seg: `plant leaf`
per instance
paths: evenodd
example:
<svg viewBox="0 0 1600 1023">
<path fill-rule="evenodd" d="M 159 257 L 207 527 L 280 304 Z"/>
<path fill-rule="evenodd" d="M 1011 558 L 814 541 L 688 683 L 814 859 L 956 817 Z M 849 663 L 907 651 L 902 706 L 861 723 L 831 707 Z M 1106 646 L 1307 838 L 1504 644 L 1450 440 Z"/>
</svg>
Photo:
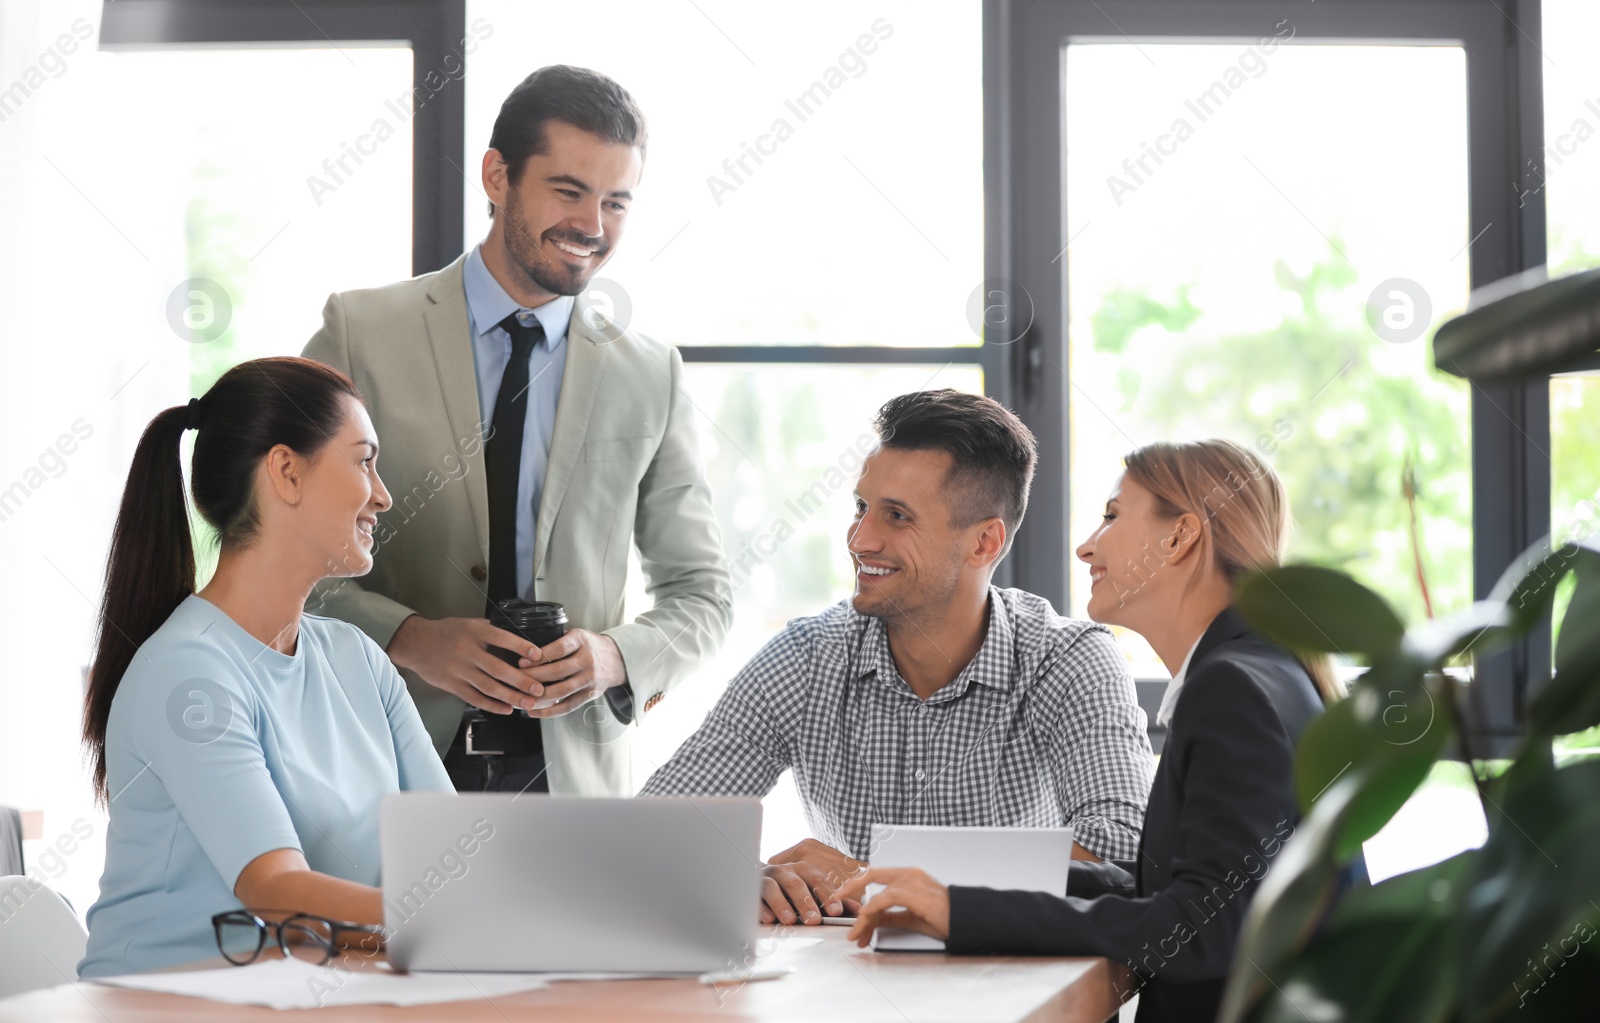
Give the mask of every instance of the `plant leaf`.
<svg viewBox="0 0 1600 1023">
<path fill-rule="evenodd" d="M 1453 657 L 1469 649 L 1481 655 L 1499 645 L 1515 632 L 1513 614 L 1504 602 L 1491 599 L 1474 603 L 1448 616 L 1420 623 L 1409 629 L 1402 642 L 1407 655 L 1428 668 L 1438 668 Z"/>
<path fill-rule="evenodd" d="M 1304 1023 L 1308 1021 L 1354 1021 L 1432 1023 L 1449 1019 L 1457 1001 L 1456 965 L 1449 951 L 1456 937 L 1458 922 L 1420 916 L 1398 925 L 1356 928 L 1316 940 L 1290 968 L 1290 974 L 1268 991 L 1258 1009 L 1249 1016 L 1251 1023 Z"/>
<path fill-rule="evenodd" d="M 1558 769 L 1550 762 L 1548 746 L 1530 745 L 1502 780 L 1501 800 L 1490 815 L 1490 835 L 1470 873 L 1461 934 L 1462 1005 L 1468 1020 L 1491 1019 L 1527 1002 L 1533 992 L 1571 973 L 1563 986 L 1588 983 L 1579 966 L 1566 965 L 1564 938 L 1573 946 L 1586 943 L 1577 929 L 1585 927 L 1592 938 L 1600 917 L 1600 798 L 1600 760 L 1580 761 Z M 1553 995 L 1543 1005 L 1559 1003 L 1565 996 Z"/>
<path fill-rule="evenodd" d="M 1296 793 L 1305 812 L 1333 781 L 1358 764 L 1368 768 L 1362 785 L 1354 797 L 1335 848 L 1340 858 L 1352 857 L 1363 842 L 1377 833 L 1420 786 L 1454 731 L 1450 715 L 1440 702 L 1448 696 L 1423 684 L 1421 669 L 1399 657 L 1384 660 L 1360 678 L 1349 697 L 1333 705 L 1310 724 L 1299 741 L 1295 764 Z"/>
<path fill-rule="evenodd" d="M 1305 1019 L 1438 1021 L 1447 1018 L 1457 1002 L 1459 961 L 1454 953 L 1460 922 L 1458 910 L 1467 872 L 1476 854 L 1474 850 L 1367 888 L 1354 889 L 1341 902 L 1325 930 L 1314 939 L 1267 994 L 1251 1019 L 1260 1023 L 1303 1023 Z"/>
<path fill-rule="evenodd" d="M 1401 622 L 1383 598 L 1344 573 L 1313 565 L 1284 565 L 1253 573 L 1241 580 L 1236 595 L 1236 605 L 1246 619 L 1275 641 L 1297 650 L 1360 655 L 1370 662 L 1397 648 L 1404 630 Z"/>
<path fill-rule="evenodd" d="M 1577 586 L 1565 614 L 1556 647 L 1555 675 L 1534 698 L 1529 708 L 1529 723 L 1533 736 L 1549 736 L 1580 731 L 1600 724 L 1600 553 L 1586 547 L 1573 547 Z"/>
<path fill-rule="evenodd" d="M 1218 1019 L 1222 1023 L 1239 1023 L 1270 988 L 1270 978 L 1286 974 L 1291 963 L 1326 916 L 1337 892 L 1341 865 L 1335 854 L 1336 840 L 1344 828 L 1347 810 L 1365 780 L 1368 767 L 1358 764 L 1331 786 L 1302 821 L 1260 883 L 1243 924 Z"/>
<path fill-rule="evenodd" d="M 1511 626 L 1514 635 L 1525 634 L 1552 604 L 1557 585 L 1571 568 L 1573 559 L 1580 548 L 1571 542 L 1551 550 L 1548 536 L 1532 546 L 1506 569 L 1487 598 L 1507 605 L 1512 617 Z"/>
<path fill-rule="evenodd" d="M 1471 849 L 1429 866 L 1394 876 L 1374 885 L 1354 889 L 1340 904 L 1330 924 L 1329 931 L 1405 921 L 1422 915 L 1443 919 L 1458 917 L 1471 872 L 1481 855 L 1481 850 Z"/>
</svg>

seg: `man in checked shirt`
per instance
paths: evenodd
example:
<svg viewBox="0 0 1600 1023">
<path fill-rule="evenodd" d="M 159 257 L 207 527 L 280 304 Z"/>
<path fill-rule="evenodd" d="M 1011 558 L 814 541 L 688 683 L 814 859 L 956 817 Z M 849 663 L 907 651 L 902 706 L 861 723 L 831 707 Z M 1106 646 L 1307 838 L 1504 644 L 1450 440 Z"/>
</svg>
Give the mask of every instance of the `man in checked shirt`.
<svg viewBox="0 0 1600 1023">
<path fill-rule="evenodd" d="M 955 826 L 1073 827 L 1077 859 L 1135 858 L 1154 764 L 1127 663 L 1105 626 L 1061 617 L 1041 596 L 989 584 L 1023 517 L 1038 452 L 1034 436 L 1015 415 L 990 398 L 945 389 L 902 395 L 883 405 L 874 422 L 880 445 L 863 464 L 847 546 L 856 571 L 856 594 L 814 616 L 794 619 L 737 674 L 701 728 L 649 779 L 641 796 L 766 796 L 784 770 L 791 768 L 814 836 L 768 861 L 763 884 L 762 922 L 813 923 L 854 909 L 831 896 L 868 859 L 872 823 Z"/>
</svg>

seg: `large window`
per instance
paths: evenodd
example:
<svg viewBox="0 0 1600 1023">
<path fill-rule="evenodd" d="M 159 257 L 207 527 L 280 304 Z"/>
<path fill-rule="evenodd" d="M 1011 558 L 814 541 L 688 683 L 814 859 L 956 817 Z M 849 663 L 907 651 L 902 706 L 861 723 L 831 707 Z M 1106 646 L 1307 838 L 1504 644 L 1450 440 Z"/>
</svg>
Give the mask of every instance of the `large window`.
<svg viewBox="0 0 1600 1023">
<path fill-rule="evenodd" d="M 6 802 L 43 812 L 42 845 L 27 847 L 31 863 L 79 817 L 98 829 L 77 741 L 85 670 L 111 530 L 133 446 L 154 413 L 203 392 L 224 370 L 247 358 L 297 352 L 320 323 L 319 311 L 329 292 L 405 277 L 411 269 L 411 133 L 408 121 L 388 112 L 384 101 L 407 94 L 412 54 L 406 47 L 129 50 L 96 51 L 92 40 L 72 58 L 64 96 L 38 95 L 73 131 L 55 130 L 37 153 L 32 203 L 49 214 L 48 238 L 23 223 L 20 232 L 55 269 L 20 311 L 37 329 L 6 333 L 7 372 L 15 382 L 6 402 L 6 431 L 28 457 L 0 510 L 8 574 L 32 583 L 9 591 L 1 617 L 12 662 L 0 692 L 5 727 L 27 729 L 0 742 L 24 758 L 14 762 L 0 752 Z M 84 842 L 53 882 L 83 910 L 95 898 L 101 843 Z M 346 153 L 369 148 L 362 134 L 386 116 L 392 132 L 359 161 Z M 25 106 L 4 133 L 37 130 L 45 109 Z M 214 552 L 199 550 L 204 573 Z"/>
<path fill-rule="evenodd" d="M 1588 72 L 1587 42 L 1600 33 L 1600 8 L 1580 0 L 1546 0 L 1544 14 L 1544 106 L 1545 148 L 1538 166 L 1526 167 L 1521 187 L 1529 202 L 1544 201 L 1548 227 L 1549 269 L 1552 276 L 1600 267 L 1600 202 L 1596 202 L 1593 182 L 1600 181 L 1600 116 L 1597 111 L 1593 75 Z M 1600 414 L 1600 366 L 1588 372 L 1558 377 L 1551 382 L 1552 521 L 1557 535 L 1568 535 L 1588 522 L 1590 531 L 1600 525 L 1600 444 L 1596 443 L 1596 423 Z"/>
<path fill-rule="evenodd" d="M 438 134 L 437 104 L 412 88 L 418 65 L 436 67 L 438 58 L 407 43 L 428 17 L 419 7 L 373 19 L 349 3 L 317 6 L 312 17 L 288 4 L 263 13 L 244 4 L 105 4 L 41 2 L 0 9 L 0 82 L 8 90 L 0 105 L 0 288 L 0 332 L 4 345 L 0 563 L 18 584 L 0 596 L 0 644 L 11 653 L 0 687 L 0 802 L 41 814 L 24 849 L 28 862 L 84 912 L 95 899 L 102 860 L 104 819 L 93 805 L 79 738 L 84 682 L 111 530 L 134 445 L 155 411 L 187 401 L 239 360 L 297 352 L 320 324 L 320 309 L 329 292 L 401 279 L 433 257 L 415 259 L 414 244 L 428 241 L 439 218 L 414 216 L 416 191 L 435 189 L 414 162 L 415 144 Z"/>
<path fill-rule="evenodd" d="M 1341 567 L 1380 591 L 1414 620 L 1425 612 L 1410 547 L 1404 472 L 1409 461 L 1420 492 L 1417 511 L 1427 542 L 1424 560 L 1435 608 L 1457 608 L 1472 600 L 1468 384 L 1431 370 L 1431 328 L 1466 307 L 1468 221 L 1465 56 L 1460 46 L 1373 46 L 1296 44 L 1293 24 L 1264 19 L 1256 40 L 1222 43 L 1072 43 L 1063 57 L 1064 202 L 1072 239 L 1065 252 L 1072 487 L 1069 536 L 1076 542 L 1094 530 L 1125 451 L 1150 441 L 1228 437 L 1254 450 L 1283 476 L 1298 523 L 1290 556 Z M 1142 639 L 1120 636 L 1141 674 L 1166 675 Z M 1374 161 L 1371 145 L 1376 124 L 1408 125 L 1384 137 L 1385 159 Z M 1421 192 L 1394 187 L 1394 163 L 1430 186 Z M 1088 588 L 1071 584 L 1074 611 L 1083 614 Z"/>
<path fill-rule="evenodd" d="M 1553 276 L 1600 267 L 1600 202 L 1596 201 L 1595 182 L 1600 181 L 1600 92 L 1596 92 L 1589 43 L 1600 34 L 1600 8 L 1586 0 L 1545 0 L 1543 15 L 1544 148 L 1541 161 L 1525 170 L 1519 189 L 1531 203 L 1543 199 L 1548 225 L 1549 271 Z M 1600 528 L 1600 365 L 1598 359 L 1587 371 L 1554 377 L 1550 383 L 1550 436 L 1552 533 L 1560 540 L 1595 534 Z M 1568 747 L 1591 749 L 1600 745 L 1600 731 L 1567 739 Z M 1556 621 L 1561 621 L 1571 593 L 1566 587 L 1557 596 Z"/>
<path fill-rule="evenodd" d="M 1538 82 L 1538 5 L 1477 0 L 1402 0 L 1382 5 L 1260 5 L 1192 0 L 1111 5 L 1085 0 L 1020 5 L 994 0 L 986 7 L 986 142 L 990 152 L 989 270 L 1030 296 L 1035 323 L 1010 360 L 1006 391 L 1047 446 L 1067 454 L 1042 462 L 1034 505 L 1058 503 L 1061 534 L 1024 530 L 1017 540 L 1023 584 L 1069 607 L 1080 573 L 1072 557 L 1128 448 L 1160 437 L 1231 436 L 1270 457 L 1285 477 L 1300 525 L 1294 554 L 1350 570 L 1396 602 L 1413 621 L 1426 612 L 1412 554 L 1407 478 L 1415 482 L 1415 525 L 1435 613 L 1485 595 L 1512 558 L 1549 531 L 1548 387 L 1470 384 L 1432 370 L 1431 330 L 1466 305 L 1468 291 L 1543 262 L 1544 223 L 1505 181 L 1505 171 L 1539 152 L 1538 89 L 1507 90 L 1508 80 Z M 1478 664 L 1473 726 L 1485 751 L 1516 736 L 1522 703 L 1549 666 L 1539 638 Z"/>
<path fill-rule="evenodd" d="M 1589 380 L 1554 385 L 1473 385 L 1432 369 L 1432 329 L 1466 306 L 1469 289 L 1544 262 L 1544 223 L 1523 195 L 1542 186 L 1505 181 L 1507 167 L 1540 167 L 1537 89 L 1508 90 L 1507 81 L 1536 82 L 1540 63 L 1572 70 L 1565 117 L 1583 117 L 1584 54 L 1540 50 L 1537 3 L 1407 0 L 1381 5 L 1260 5 L 1191 0 L 1114 5 L 1085 0 L 1023 5 L 994 0 L 987 6 L 988 126 L 994 206 L 1006 213 L 992 227 L 990 273 L 1003 272 L 1032 296 L 1036 322 L 1009 388 L 1040 435 L 1061 437 L 1067 456 L 1040 468 L 1043 493 L 1060 498 L 1070 530 L 1056 546 L 1038 532 L 1019 537 L 1035 589 L 1082 609 L 1071 545 L 1088 532 L 1127 449 L 1155 439 L 1226 435 L 1266 455 L 1285 478 L 1300 526 L 1291 554 L 1350 571 L 1389 598 L 1413 622 L 1426 613 L 1412 556 L 1406 468 L 1416 487 L 1416 528 L 1436 614 L 1483 596 L 1513 556 L 1550 529 L 1549 494 L 1588 494 L 1593 446 L 1580 440 Z M 1461 764 L 1442 764 L 1433 782 L 1367 848 L 1375 877 L 1423 864 L 1483 840 L 1483 821 Z M 1540 639 L 1478 664 L 1472 723 L 1482 755 L 1515 736 L 1521 703 L 1549 665 Z M 1555 254 L 1596 215 L 1580 168 L 1566 178 L 1571 214 L 1558 214 L 1559 166 L 1547 174 Z M 1139 641 L 1122 637 L 1152 707 L 1167 674 Z M 1579 52 L 1586 37 L 1574 2 L 1552 16 L 1543 38 L 1562 33 Z"/>
</svg>

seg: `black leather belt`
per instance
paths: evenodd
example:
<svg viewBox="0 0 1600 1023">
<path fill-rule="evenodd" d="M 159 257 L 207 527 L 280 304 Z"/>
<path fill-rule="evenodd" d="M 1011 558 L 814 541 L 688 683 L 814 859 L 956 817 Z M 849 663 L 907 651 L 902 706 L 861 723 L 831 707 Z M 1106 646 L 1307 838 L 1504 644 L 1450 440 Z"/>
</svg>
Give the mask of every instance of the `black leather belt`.
<svg viewBox="0 0 1600 1023">
<path fill-rule="evenodd" d="M 508 715 L 485 715 L 481 717 L 468 716 L 463 722 L 460 744 L 463 753 L 472 756 L 528 756 L 542 753 L 542 739 L 539 720 L 531 718 L 519 711 Z"/>
</svg>

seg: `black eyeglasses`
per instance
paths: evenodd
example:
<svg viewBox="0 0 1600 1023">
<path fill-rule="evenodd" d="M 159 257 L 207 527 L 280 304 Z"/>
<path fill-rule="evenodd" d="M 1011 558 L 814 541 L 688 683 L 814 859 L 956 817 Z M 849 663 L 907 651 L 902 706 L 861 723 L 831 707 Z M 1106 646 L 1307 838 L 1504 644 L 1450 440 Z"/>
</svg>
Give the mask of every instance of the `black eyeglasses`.
<svg viewBox="0 0 1600 1023">
<path fill-rule="evenodd" d="M 237 910 L 217 914 L 212 917 L 218 948 L 225 959 L 235 965 L 243 966 L 255 961 L 266 946 L 270 932 L 285 958 L 292 957 L 318 965 L 328 963 L 345 947 L 354 947 L 364 951 L 376 951 L 383 941 L 383 927 L 334 921 L 308 914 L 266 910 Z M 275 921 L 262 918 L 261 913 L 280 915 L 281 919 Z"/>
</svg>

